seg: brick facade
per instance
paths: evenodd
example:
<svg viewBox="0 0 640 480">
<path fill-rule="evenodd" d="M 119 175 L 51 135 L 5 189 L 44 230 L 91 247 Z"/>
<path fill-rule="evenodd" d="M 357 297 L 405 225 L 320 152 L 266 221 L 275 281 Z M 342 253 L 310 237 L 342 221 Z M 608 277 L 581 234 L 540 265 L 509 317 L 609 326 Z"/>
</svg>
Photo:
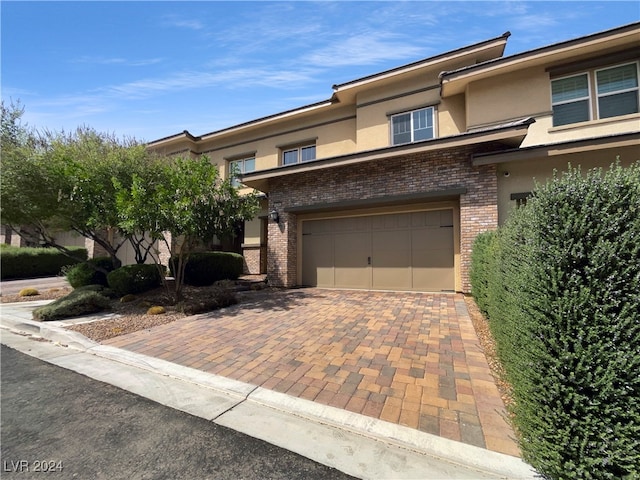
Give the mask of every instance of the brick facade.
<svg viewBox="0 0 640 480">
<path fill-rule="evenodd" d="M 243 273 L 252 275 L 266 273 L 266 267 L 265 263 L 266 255 L 266 247 L 258 245 L 254 246 L 242 246 L 242 253 L 244 260 L 244 271 Z"/>
<path fill-rule="evenodd" d="M 289 287 L 297 285 L 297 215 L 284 211 L 288 208 L 354 200 L 378 199 L 393 196 L 465 187 L 467 192 L 460 196 L 460 225 L 461 283 L 464 292 L 470 291 L 469 270 L 472 244 L 477 234 L 483 231 L 496 228 L 498 224 L 497 203 L 497 184 L 496 169 L 494 165 L 477 167 L 471 165 L 470 154 L 481 151 L 477 145 L 433 152 L 428 152 L 384 159 L 355 165 L 330 168 L 274 178 L 270 180 L 269 210 L 276 209 L 281 217 L 278 224 L 270 222 L 268 232 L 268 276 L 270 284 Z M 482 149 L 495 149 L 497 145 L 487 146 Z"/>
</svg>

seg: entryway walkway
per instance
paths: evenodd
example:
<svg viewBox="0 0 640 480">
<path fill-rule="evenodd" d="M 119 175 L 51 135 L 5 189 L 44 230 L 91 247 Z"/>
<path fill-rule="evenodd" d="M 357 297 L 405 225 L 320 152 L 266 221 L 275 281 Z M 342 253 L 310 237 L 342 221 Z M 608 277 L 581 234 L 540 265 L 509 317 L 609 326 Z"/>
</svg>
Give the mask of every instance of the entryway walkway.
<svg viewBox="0 0 640 480">
<path fill-rule="evenodd" d="M 469 316 L 463 296 L 459 294 L 440 294 L 300 289 L 279 291 L 246 292 L 239 305 L 111 339 L 103 343 L 317 402 L 513 456 L 520 456 L 513 431 L 506 421 L 505 409 Z"/>
</svg>

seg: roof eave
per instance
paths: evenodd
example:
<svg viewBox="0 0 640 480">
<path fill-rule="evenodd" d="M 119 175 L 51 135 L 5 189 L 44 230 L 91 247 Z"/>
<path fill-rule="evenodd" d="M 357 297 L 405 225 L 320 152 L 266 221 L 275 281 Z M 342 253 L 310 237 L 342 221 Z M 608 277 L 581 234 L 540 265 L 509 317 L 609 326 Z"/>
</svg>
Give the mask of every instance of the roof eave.
<svg viewBox="0 0 640 480">
<path fill-rule="evenodd" d="M 623 36 L 636 35 L 636 43 L 638 40 L 637 33 L 640 28 L 640 21 L 616 28 L 564 41 L 508 56 L 490 60 L 455 70 L 442 72 L 440 78 L 443 96 L 454 95 L 463 91 L 466 84 L 473 79 L 478 78 L 482 75 L 516 65 L 520 65 L 537 60 L 543 63 L 545 58 L 552 54 L 563 50 L 574 49 L 587 44 L 598 41 L 605 41 L 616 36 Z"/>
<path fill-rule="evenodd" d="M 458 147 L 474 144 L 486 143 L 496 141 L 508 141 L 518 144 L 526 137 L 529 126 L 536 121 L 532 118 L 527 118 L 517 122 L 513 122 L 506 126 L 501 126 L 444 137 L 434 139 L 421 142 L 389 147 L 334 157 L 331 157 L 293 165 L 280 166 L 242 175 L 241 180 L 244 185 L 265 192 L 269 192 L 269 180 L 285 176 L 329 168 L 352 165 L 386 158 Z"/>
<path fill-rule="evenodd" d="M 640 145 L 640 132 L 633 132 L 629 133 L 607 135 L 580 139 L 563 142 L 545 144 L 486 153 L 472 155 L 472 165 L 477 166 L 524 161 L 545 157 L 550 157 L 614 148 L 637 147 Z"/>
</svg>

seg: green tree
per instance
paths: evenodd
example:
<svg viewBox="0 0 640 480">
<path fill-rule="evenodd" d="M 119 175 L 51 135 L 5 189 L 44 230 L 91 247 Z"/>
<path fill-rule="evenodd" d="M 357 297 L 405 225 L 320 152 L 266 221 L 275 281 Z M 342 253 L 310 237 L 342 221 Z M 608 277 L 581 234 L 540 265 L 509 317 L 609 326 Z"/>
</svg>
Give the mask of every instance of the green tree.
<svg viewBox="0 0 640 480">
<path fill-rule="evenodd" d="M 72 252 L 56 242 L 55 233 L 61 231 L 72 231 L 93 241 L 104 249 L 116 267 L 121 264 L 116 254 L 125 242 L 130 241 L 134 247 L 138 263 L 144 262 L 145 251 L 141 246 L 141 238 L 135 234 L 119 235 L 117 230 L 118 216 L 114 177 L 123 185 L 131 185 L 134 174 L 143 175 L 147 164 L 152 161 L 151 156 L 143 144 L 131 139 L 119 139 L 112 135 L 101 133 L 87 127 L 80 128 L 72 133 L 46 133 L 38 135 L 28 132 L 19 123 L 21 111 L 3 107 L 2 138 L 2 163 L 1 222 L 14 227 L 29 225 L 28 229 L 20 230 L 21 235 L 26 236 L 31 243 L 55 247 L 72 257 Z"/>
<path fill-rule="evenodd" d="M 230 180 L 221 178 L 218 169 L 205 155 L 197 159 L 179 158 L 164 162 L 158 161 L 141 175 L 135 173 L 130 187 L 114 178 L 117 195 L 120 219 L 119 226 L 125 233 L 147 232 L 152 242 L 163 242 L 170 256 L 171 267 L 175 280 L 174 301 L 181 301 L 185 269 L 190 256 L 198 242 L 210 240 L 214 237 L 223 238 L 233 234 L 238 223 L 253 218 L 258 211 L 259 203 L 256 194 L 240 196 Z M 159 267 L 161 263 L 157 249 L 152 256 Z M 170 239 L 165 233 L 170 232 Z"/>
</svg>

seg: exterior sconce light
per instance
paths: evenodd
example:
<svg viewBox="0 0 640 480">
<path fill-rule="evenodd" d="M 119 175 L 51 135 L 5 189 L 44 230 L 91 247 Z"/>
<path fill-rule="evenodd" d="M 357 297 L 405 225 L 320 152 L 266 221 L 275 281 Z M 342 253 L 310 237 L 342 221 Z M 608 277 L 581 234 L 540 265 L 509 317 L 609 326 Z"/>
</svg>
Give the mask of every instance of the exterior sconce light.
<svg viewBox="0 0 640 480">
<path fill-rule="evenodd" d="M 275 209 L 269 212 L 269 217 L 272 222 L 277 223 L 279 222 L 279 215 L 278 213 Z"/>
</svg>

